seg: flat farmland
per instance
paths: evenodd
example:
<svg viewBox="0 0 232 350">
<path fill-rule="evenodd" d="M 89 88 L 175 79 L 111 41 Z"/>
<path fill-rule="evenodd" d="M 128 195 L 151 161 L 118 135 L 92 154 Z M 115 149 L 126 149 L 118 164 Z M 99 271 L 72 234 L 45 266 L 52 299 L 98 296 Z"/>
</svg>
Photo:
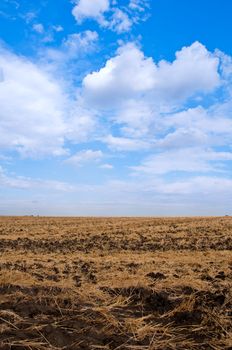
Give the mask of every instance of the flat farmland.
<svg viewBox="0 0 232 350">
<path fill-rule="evenodd" d="M 33 217 L 0 217 L 0 350 L 47 349 L 98 349 L 165 350 L 232 349 L 232 217 L 168 218 L 63 218 Z"/>
</svg>

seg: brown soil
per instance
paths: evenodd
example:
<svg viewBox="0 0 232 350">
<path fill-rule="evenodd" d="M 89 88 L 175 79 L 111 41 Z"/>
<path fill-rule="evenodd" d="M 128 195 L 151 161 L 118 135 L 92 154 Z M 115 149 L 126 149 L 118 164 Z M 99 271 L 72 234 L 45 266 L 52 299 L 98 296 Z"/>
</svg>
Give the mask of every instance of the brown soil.
<svg viewBox="0 0 232 350">
<path fill-rule="evenodd" d="M 143 218 L 75 218 L 1 217 L 0 225 L 0 350 L 61 349 L 93 349 L 174 350 L 223 349 L 232 350 L 232 225 L 232 218 Z"/>
</svg>

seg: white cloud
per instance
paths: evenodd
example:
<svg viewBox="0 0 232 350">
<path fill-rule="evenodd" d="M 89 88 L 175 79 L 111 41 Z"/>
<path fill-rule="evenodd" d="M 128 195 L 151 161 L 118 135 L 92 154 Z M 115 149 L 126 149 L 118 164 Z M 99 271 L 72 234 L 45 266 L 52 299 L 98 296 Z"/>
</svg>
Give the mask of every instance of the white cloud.
<svg viewBox="0 0 232 350">
<path fill-rule="evenodd" d="M 220 66 L 222 75 L 225 80 L 230 79 L 232 78 L 232 57 L 228 55 L 227 55 L 221 51 L 217 49 L 216 52 L 217 57 L 221 60 L 220 61 L 221 65 Z"/>
<path fill-rule="evenodd" d="M 202 44 L 195 42 L 191 46 L 182 48 L 182 50 L 176 53 L 176 59 L 171 63 L 163 60 L 155 64 L 152 58 L 146 58 L 141 50 L 132 43 L 119 48 L 115 57 L 108 60 L 103 68 L 86 76 L 82 83 L 87 97 L 97 105 L 103 107 L 109 108 L 114 104 L 124 101 L 129 98 L 137 98 L 142 96 L 146 93 L 147 98 L 152 99 L 158 105 L 163 103 L 170 104 L 182 103 L 188 98 L 193 96 L 197 93 L 202 94 L 211 92 L 220 85 L 220 77 L 218 71 L 219 63 L 219 59 L 208 51 Z"/>
<path fill-rule="evenodd" d="M 72 191 L 76 188 L 75 187 L 65 182 L 50 180 L 34 179 L 29 177 L 8 175 L 4 169 L 0 166 L 0 187 L 18 189 L 35 190 L 42 189 L 54 191 L 58 191 L 67 192 Z"/>
<path fill-rule="evenodd" d="M 170 133 L 169 133 L 163 138 L 159 140 L 155 143 L 157 147 L 166 148 L 187 148 L 193 146 L 197 146 L 204 145 L 209 143 L 209 138 L 208 133 L 203 130 L 189 126 L 185 127 L 183 123 L 183 126 Z"/>
<path fill-rule="evenodd" d="M 109 107 L 131 97 L 135 98 L 137 94 L 146 92 L 154 88 L 155 81 L 156 67 L 152 59 L 150 58 L 145 58 L 143 53 L 133 44 L 128 44 L 118 49 L 116 56 L 108 60 L 103 68 L 86 76 L 83 81 L 83 86 L 87 97 L 97 105 L 101 107 Z"/>
<path fill-rule="evenodd" d="M 128 32 L 131 28 L 133 24 L 132 20 L 131 20 L 127 14 L 118 8 L 115 8 L 113 12 L 113 14 L 110 20 L 108 27 L 118 33 Z"/>
<path fill-rule="evenodd" d="M 166 99 L 182 100 L 192 96 L 193 95 L 198 92 L 203 93 L 207 93 L 213 91 L 220 83 L 220 79 L 218 71 L 219 65 L 219 60 L 216 55 L 212 54 L 199 42 L 195 42 L 190 47 L 183 47 L 180 51 L 176 52 L 176 59 L 171 63 L 163 60 L 158 63 L 157 83 L 156 88 L 159 94 Z"/>
<path fill-rule="evenodd" d="M 87 30 L 82 32 L 70 34 L 62 43 L 58 49 L 51 48 L 47 48 L 45 56 L 46 60 L 52 61 L 53 65 L 56 69 L 56 65 L 60 64 L 64 65 L 71 60 L 77 60 L 81 56 L 88 54 L 96 48 L 96 44 L 98 40 L 98 32 L 94 31 Z"/>
<path fill-rule="evenodd" d="M 175 113 L 169 116 L 164 117 L 161 122 L 161 126 L 165 131 L 171 128 L 175 130 L 171 132 L 167 132 L 164 138 L 160 139 L 157 143 L 157 145 L 165 147 L 180 147 L 204 145 L 213 146 L 225 146 L 230 144 L 232 129 L 232 116 L 231 109 L 232 105 L 231 102 L 222 102 L 205 109 L 202 107 L 190 108 L 178 113 Z"/>
<path fill-rule="evenodd" d="M 40 23 L 34 23 L 32 27 L 34 31 L 35 31 L 43 36 L 40 38 L 43 43 L 48 43 L 46 44 L 53 42 L 55 39 L 55 34 L 63 31 L 64 30 L 62 26 L 60 25 L 50 25 L 47 30 L 45 30 L 44 25 Z"/>
<path fill-rule="evenodd" d="M 63 137 L 66 127 L 64 121 L 64 109 L 66 102 L 65 97 L 58 83 L 34 64 L 21 57 L 15 55 L 5 50 L 0 50 L 0 66 L 3 72 L 4 78 L 0 85 L 0 103 L 1 107 L 0 114 L 0 147 L 18 151 L 21 155 L 36 154 L 50 154 L 57 155 L 66 153 L 63 148 L 64 137 Z"/>
<path fill-rule="evenodd" d="M 88 141 L 90 137 L 97 133 L 95 132 L 99 126 L 97 120 L 95 116 L 95 112 L 89 109 L 83 108 L 78 100 L 73 101 L 73 106 L 66 120 L 67 127 L 66 130 L 66 135 L 67 139 L 74 143 L 79 143 L 83 142 Z"/>
<path fill-rule="evenodd" d="M 53 42 L 54 40 L 54 33 L 52 31 L 48 31 L 50 32 L 47 32 L 45 36 L 42 38 L 42 42 L 45 43 L 47 43 L 48 44 Z"/>
<path fill-rule="evenodd" d="M 126 205 L 128 192 L 132 204 L 136 205 L 136 197 L 148 198 L 148 203 L 152 203 L 155 197 L 166 199 L 173 195 L 186 196 L 186 203 L 203 193 L 214 196 L 216 204 L 221 194 L 230 196 L 232 189 L 229 169 L 232 159 L 232 145 L 231 140 L 232 126 L 231 77 L 231 57 L 218 52 L 210 53 L 200 42 L 181 49 L 173 62 L 161 61 L 156 63 L 152 58 L 147 58 L 140 48 L 132 43 L 119 48 L 114 57 L 108 59 L 102 68 L 87 75 L 83 81 L 83 90 L 67 83 L 68 69 L 62 70 L 64 81 L 61 82 L 50 68 L 54 64 L 45 66 L 40 63 L 34 63 L 5 49 L 0 50 L 0 150 L 3 154 L 0 159 L 5 160 L 4 151 L 15 151 L 24 157 L 29 156 L 57 156 L 71 154 L 64 146 L 91 141 L 101 142 L 127 161 L 130 155 L 125 153 L 135 151 L 134 159 L 138 159 L 137 164 L 129 168 L 132 182 L 110 183 L 105 186 L 94 186 L 89 197 L 103 193 L 106 199 L 113 202 L 123 194 L 122 202 Z M 56 59 L 66 63 L 66 67 L 71 60 L 77 58 L 80 52 L 88 53 L 98 40 L 98 34 L 92 30 L 69 35 L 59 49 L 50 51 Z M 64 182 L 35 179 L 8 174 L 0 167 L 0 187 L 28 189 L 52 189 L 60 191 L 73 191 L 74 187 Z M 105 156 L 99 146 L 99 150 L 85 149 L 69 157 L 62 164 L 71 164 L 78 167 L 94 164 L 97 172 L 103 173 L 100 169 L 112 169 L 114 165 L 105 163 Z M 81 188 L 83 198 L 89 194 L 88 186 Z M 190 104 L 196 107 L 188 108 L 188 98 L 193 98 Z M 217 88 L 221 88 L 219 95 L 213 95 Z M 72 97 L 66 93 L 72 91 Z M 133 1 L 134 5 L 140 3 Z"/>
<path fill-rule="evenodd" d="M 88 149 L 76 153 L 76 154 L 65 160 L 65 163 L 80 167 L 84 165 L 89 163 L 96 162 L 100 161 L 103 157 L 103 155 L 102 151 L 98 150 L 96 151 L 89 149 Z"/>
<path fill-rule="evenodd" d="M 180 181 L 180 180 L 167 183 L 159 184 L 160 192 L 164 194 L 182 195 L 186 195 L 203 194 L 205 195 L 210 194 L 216 196 L 219 194 L 223 197 L 226 194 L 232 193 L 232 179 L 220 177 L 208 176 L 198 176 L 194 177 Z"/>
<path fill-rule="evenodd" d="M 55 30 L 53 31 L 60 32 L 64 31 L 64 28 L 60 25 L 55 25 L 51 27 Z"/>
<path fill-rule="evenodd" d="M 103 199 L 108 194 L 112 198 L 116 197 L 118 202 L 123 197 L 122 203 L 132 202 L 137 206 L 136 200 L 143 198 L 143 203 L 147 202 L 153 205 L 157 205 L 160 200 L 166 200 L 166 205 L 170 211 L 170 203 L 172 203 L 171 198 L 165 195 L 173 195 L 180 207 L 185 206 L 185 201 L 181 202 L 180 197 L 183 201 L 185 198 L 193 204 L 197 199 L 198 203 L 198 208 L 201 208 L 201 203 L 199 203 L 199 194 L 209 195 L 209 197 L 201 198 L 202 202 L 204 199 L 209 203 L 212 197 L 224 200 L 229 197 L 231 202 L 232 186 L 232 179 L 226 177 L 222 177 L 209 175 L 210 176 L 191 176 L 186 179 L 174 179 L 168 180 L 160 177 L 148 178 L 130 179 L 130 181 L 110 181 L 102 186 L 93 186 L 91 191 L 97 191 L 102 194 Z M 175 210 L 178 208 L 172 208 Z"/>
<path fill-rule="evenodd" d="M 84 139 L 94 125 L 93 117 L 89 110 L 87 113 L 81 106 L 81 102 L 76 99 L 68 97 L 64 92 L 65 88 L 60 81 L 39 66 L 22 57 L 16 55 L 4 49 L 0 49 L 0 65 L 2 73 L 2 78 L 0 84 L 0 149 L 3 151 L 16 151 L 24 157 L 29 156 L 37 157 L 50 155 L 57 156 L 66 154 L 67 150 L 64 147 L 65 140 L 70 139 L 73 143 L 79 142 Z"/>
<path fill-rule="evenodd" d="M 66 52 L 66 54 L 73 56 L 79 54 L 84 51 L 89 51 L 91 47 L 98 39 L 98 33 L 95 31 L 86 30 L 86 31 L 79 33 L 70 34 L 67 39 L 63 42 L 63 47 Z"/>
<path fill-rule="evenodd" d="M 113 169 L 113 165 L 111 164 L 105 163 L 107 164 L 103 164 L 99 166 L 100 168 L 104 169 L 108 169 L 109 170 Z"/>
<path fill-rule="evenodd" d="M 0 82 L 3 82 L 4 80 L 4 75 L 3 70 L 0 66 Z"/>
<path fill-rule="evenodd" d="M 166 151 L 152 155 L 148 157 L 143 161 L 141 165 L 132 167 L 136 172 L 140 172 L 148 174 L 158 174 L 156 175 L 166 174 L 172 172 L 188 172 L 193 173 L 222 172 L 226 171 L 224 161 L 232 160 L 232 152 L 219 152 L 198 147 L 194 147 L 190 148 L 186 147 L 182 149 L 177 149 Z"/>
<path fill-rule="evenodd" d="M 104 12 L 108 11 L 110 6 L 110 4 L 109 0 L 78 0 L 75 6 L 72 11 L 72 13 L 78 23 L 81 23 L 84 19 L 88 18 L 92 18 L 97 20 L 101 22 L 103 21 L 103 16 Z"/>
<path fill-rule="evenodd" d="M 9 213 L 17 215 L 29 214 L 42 215 L 70 215 L 75 216 L 79 215 L 104 216 L 121 216 L 125 215 L 140 216 L 162 216 L 205 215 L 220 215 L 231 214 L 232 196 L 232 180 L 228 178 L 209 176 L 200 176 L 196 177 L 191 177 L 182 181 L 178 180 L 174 181 L 166 181 L 162 179 L 130 179 L 130 181 L 109 181 L 101 185 L 94 185 L 90 186 L 81 184 L 65 194 L 63 192 L 57 193 L 50 192 L 48 197 L 48 189 L 28 198 L 26 195 L 29 191 L 21 191 L 20 198 L 9 196 L 5 196 L 0 204 L 0 210 L 1 214 L 9 215 Z"/>
<path fill-rule="evenodd" d="M 119 7 L 117 1 L 103 0 L 77 0 L 72 12 L 78 24 L 82 23 L 85 19 L 91 19 L 97 21 L 100 26 L 105 28 L 110 29 L 118 33 L 118 34 L 130 31 L 133 25 L 141 20 L 144 20 L 144 17 L 141 17 L 141 13 L 143 13 L 147 7 L 147 1 L 143 0 L 130 1 L 127 7 Z"/>
<path fill-rule="evenodd" d="M 27 24 L 32 22 L 37 16 L 38 15 L 34 12 L 28 12 L 24 15 L 22 15 L 22 17 L 25 21 Z"/>
<path fill-rule="evenodd" d="M 128 5 L 130 9 L 137 11 L 142 12 L 146 11 L 144 10 L 149 7 L 149 2 L 146 0 L 130 0 L 129 5 Z"/>
<path fill-rule="evenodd" d="M 155 112 L 153 109 L 151 104 L 147 101 L 131 99 L 128 99 L 115 113 L 114 121 L 121 126 L 122 133 L 128 136 L 136 138 L 147 136 L 156 118 Z M 154 134 L 152 136 L 154 139 Z"/>
<path fill-rule="evenodd" d="M 218 103 L 207 109 L 200 107 L 186 109 L 180 112 L 163 113 L 159 104 L 163 105 L 176 84 L 178 91 L 187 89 L 177 97 L 170 99 L 170 106 L 166 109 L 170 112 L 178 101 L 184 100 L 199 89 L 199 93 L 205 93 L 216 88 L 220 82 L 217 70 L 219 61 L 198 42 L 182 50 L 176 55 L 176 60 L 172 63 L 163 62 L 155 64 L 152 58 L 146 58 L 141 50 L 132 43 L 119 48 L 115 57 L 108 60 L 103 68 L 86 76 L 83 81 L 84 92 L 77 98 L 70 99 L 64 92 L 65 87 L 59 80 L 36 64 L 2 49 L 0 59 L 1 75 L 0 90 L 1 116 L 0 131 L 0 149 L 16 151 L 23 156 L 54 155 L 63 155 L 68 152 L 64 147 L 66 139 L 74 144 L 96 140 L 106 144 L 112 151 L 152 151 L 152 155 L 133 168 L 136 173 L 158 175 L 176 171 L 185 172 L 226 172 L 226 162 L 231 159 L 231 153 L 213 150 L 217 146 L 228 146 L 231 142 L 232 123 L 231 102 Z M 87 31 L 69 36 L 63 45 L 62 51 L 77 53 L 81 46 L 86 48 L 99 37 L 96 32 Z M 98 151 L 86 150 L 67 159 L 66 163 L 81 166 L 90 162 L 100 161 L 102 155 Z M 169 70 L 170 79 L 165 80 L 163 71 Z M 191 70 L 195 70 L 195 77 L 198 83 L 194 80 Z M 197 66 L 209 67 L 204 69 L 205 77 L 202 69 Z M 115 124 L 118 131 L 116 137 L 114 128 Z M 182 63 L 184 73 L 180 74 Z M 178 73 L 176 78 L 174 73 L 175 69 Z"/>
<path fill-rule="evenodd" d="M 39 23 L 35 24 L 33 26 L 34 31 L 35 31 L 40 34 L 43 34 L 45 30 L 44 31 L 44 27 L 43 24 Z"/>
<path fill-rule="evenodd" d="M 173 62 L 161 61 L 156 64 L 152 58 L 147 58 L 141 50 L 133 43 L 126 44 L 119 48 L 115 56 L 107 60 L 105 66 L 98 71 L 88 74 L 83 80 L 83 97 L 88 104 L 100 110 L 108 116 L 109 125 L 115 125 L 119 126 L 120 133 L 118 137 L 109 136 L 102 139 L 110 148 L 119 150 L 146 149 L 154 147 L 161 149 L 165 148 L 212 147 L 216 145 L 227 144 L 231 128 L 231 121 L 224 115 L 229 113 L 230 107 L 224 103 L 224 111 L 221 111 L 222 103 L 206 109 L 200 106 L 192 109 L 185 109 L 185 105 L 190 98 L 202 97 L 206 94 L 214 93 L 216 89 L 223 86 L 223 81 L 220 76 L 218 54 L 211 54 L 201 43 L 195 42 L 191 46 L 183 48 L 176 53 L 176 58 Z M 177 113 L 178 108 L 183 110 Z"/>
<path fill-rule="evenodd" d="M 149 149 L 151 146 L 148 142 L 138 139 L 127 138 L 121 137 L 115 137 L 111 135 L 105 136 L 107 137 L 102 138 L 102 141 L 106 143 L 111 149 L 118 151 L 132 151 Z"/>
</svg>

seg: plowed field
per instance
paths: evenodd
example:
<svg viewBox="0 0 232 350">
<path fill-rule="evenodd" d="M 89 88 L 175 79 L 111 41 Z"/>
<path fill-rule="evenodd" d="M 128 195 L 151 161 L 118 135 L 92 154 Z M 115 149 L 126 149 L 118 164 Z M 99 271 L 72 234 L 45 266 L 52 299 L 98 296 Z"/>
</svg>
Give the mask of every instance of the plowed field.
<svg viewBox="0 0 232 350">
<path fill-rule="evenodd" d="M 232 349 L 232 217 L 209 218 L 56 218 L 34 217 L 0 217 L 0 350 L 47 349 L 102 349 L 167 350 Z"/>
</svg>

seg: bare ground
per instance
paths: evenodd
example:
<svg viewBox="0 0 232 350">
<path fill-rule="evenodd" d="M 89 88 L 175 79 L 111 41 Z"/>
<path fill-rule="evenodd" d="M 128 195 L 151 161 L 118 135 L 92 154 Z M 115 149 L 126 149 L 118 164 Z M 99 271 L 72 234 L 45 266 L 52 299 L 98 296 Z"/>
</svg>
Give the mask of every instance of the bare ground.
<svg viewBox="0 0 232 350">
<path fill-rule="evenodd" d="M 0 350 L 45 349 L 127 349 L 165 350 L 232 349 L 232 217 L 214 218 L 53 218 L 31 217 L 1 217 L 0 222 Z"/>
</svg>

